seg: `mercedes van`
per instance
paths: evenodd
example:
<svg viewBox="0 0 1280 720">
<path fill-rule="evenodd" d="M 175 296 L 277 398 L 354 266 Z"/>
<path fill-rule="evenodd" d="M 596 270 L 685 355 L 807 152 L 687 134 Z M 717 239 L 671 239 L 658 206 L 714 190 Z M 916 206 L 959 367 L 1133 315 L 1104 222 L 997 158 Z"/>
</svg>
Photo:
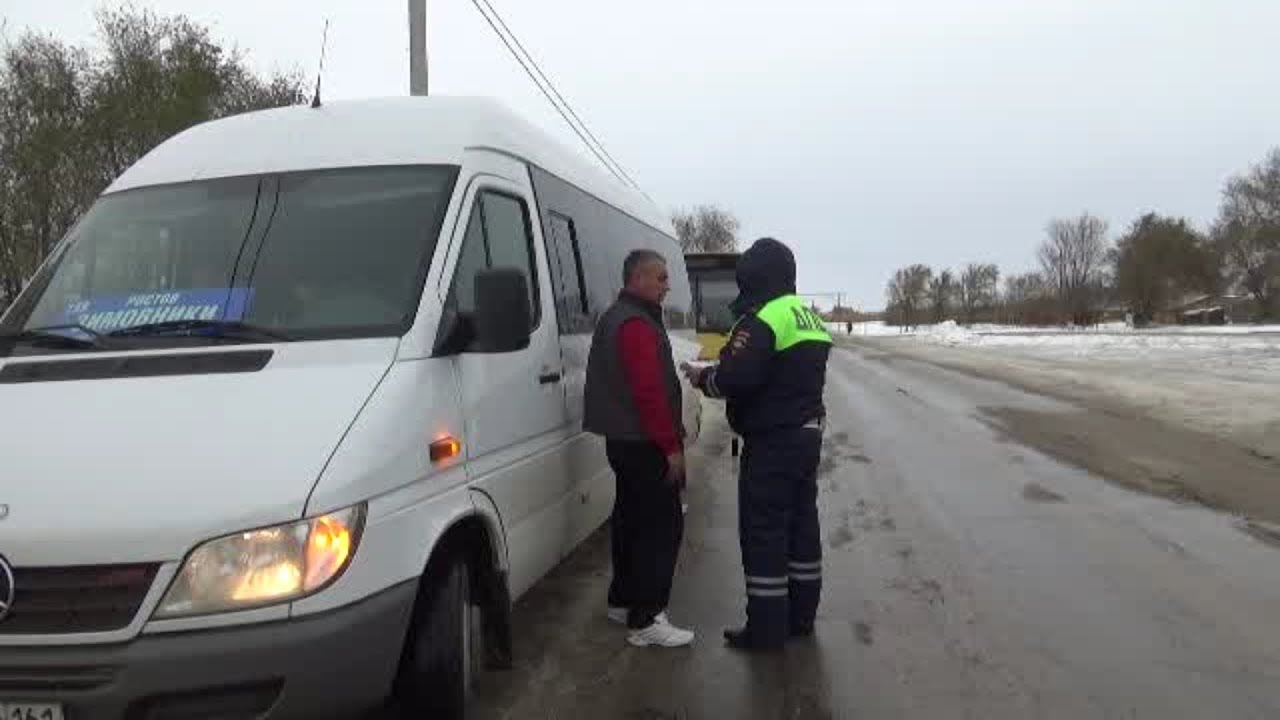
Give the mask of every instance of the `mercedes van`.
<svg viewBox="0 0 1280 720">
<path fill-rule="evenodd" d="M 594 321 L 620 290 L 623 257 L 634 248 L 656 249 L 668 259 L 673 288 L 664 311 L 679 362 L 697 357 L 687 273 L 668 219 L 643 195 L 622 186 L 499 105 L 488 100 L 413 97 L 296 107 L 246 114 L 197 126 L 160 145 L 118 177 L 57 246 L 0 323 L 0 717 L 25 720 L 349 717 L 365 708 L 386 706 L 406 717 L 461 717 L 476 673 L 511 662 L 511 604 L 606 521 L 613 503 L 613 482 L 600 440 L 581 431 L 584 377 Z M 697 437 L 699 405 L 687 385 L 686 432 Z"/>
</svg>

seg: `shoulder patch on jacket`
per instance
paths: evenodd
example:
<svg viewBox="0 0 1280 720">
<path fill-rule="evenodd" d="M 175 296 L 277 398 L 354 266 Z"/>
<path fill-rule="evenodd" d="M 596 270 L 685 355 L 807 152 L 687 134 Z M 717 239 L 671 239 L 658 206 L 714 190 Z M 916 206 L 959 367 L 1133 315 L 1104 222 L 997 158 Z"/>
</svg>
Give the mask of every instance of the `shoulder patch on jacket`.
<svg viewBox="0 0 1280 720">
<path fill-rule="evenodd" d="M 750 334 L 748 330 L 744 329 L 739 329 L 734 334 L 730 341 L 731 352 L 736 353 L 744 350 L 747 346 L 750 339 Z"/>
</svg>

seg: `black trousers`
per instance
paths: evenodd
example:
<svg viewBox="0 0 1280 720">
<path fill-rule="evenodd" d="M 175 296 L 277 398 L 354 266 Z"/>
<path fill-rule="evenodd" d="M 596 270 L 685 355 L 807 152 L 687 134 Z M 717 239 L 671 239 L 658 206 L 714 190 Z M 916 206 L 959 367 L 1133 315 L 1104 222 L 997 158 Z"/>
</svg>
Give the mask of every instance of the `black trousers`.
<svg viewBox="0 0 1280 720">
<path fill-rule="evenodd" d="M 822 445 L 822 431 L 815 428 L 795 428 L 774 431 L 765 435 L 746 438 L 739 472 L 739 528 L 747 596 L 747 628 L 754 639 L 766 644 L 777 644 L 785 641 L 791 627 L 809 627 L 814 622 L 821 594 L 822 550 L 817 501 L 817 473 Z"/>
<path fill-rule="evenodd" d="M 662 452 L 653 443 L 608 441 L 606 445 L 607 455 L 617 481 L 617 491 L 611 522 L 613 577 L 609 591 L 609 605 L 629 608 L 627 626 L 634 629 L 646 627 L 668 606 L 679 549 L 683 539 L 684 523 L 679 488 L 666 482 L 668 464 Z"/>
</svg>

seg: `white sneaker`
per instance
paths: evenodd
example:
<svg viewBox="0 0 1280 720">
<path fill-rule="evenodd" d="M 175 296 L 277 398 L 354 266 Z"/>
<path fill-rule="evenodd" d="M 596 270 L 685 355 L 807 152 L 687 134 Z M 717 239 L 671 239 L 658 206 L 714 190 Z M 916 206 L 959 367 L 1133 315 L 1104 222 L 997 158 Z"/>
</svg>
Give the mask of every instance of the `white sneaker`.
<svg viewBox="0 0 1280 720">
<path fill-rule="evenodd" d="M 627 611 L 626 607 L 619 607 L 615 605 L 610 605 L 608 613 L 610 620 L 619 625 L 627 625 Z M 655 623 L 671 624 L 671 620 L 667 620 L 667 611 L 664 610 L 658 614 L 653 616 Z M 0 720 L 5 720 L 1 716 Z"/>
<path fill-rule="evenodd" d="M 609 620 L 617 624 L 626 625 L 628 620 L 628 608 L 615 606 L 609 606 L 607 612 L 607 616 Z M 658 621 L 669 624 L 665 610 L 654 617 Z"/>
<path fill-rule="evenodd" d="M 692 643 L 695 636 L 693 632 L 673 626 L 669 623 L 664 615 L 659 615 L 651 625 L 643 629 L 630 631 L 627 639 L 630 644 L 637 647 L 646 647 L 654 645 L 671 648 L 686 646 Z"/>
</svg>

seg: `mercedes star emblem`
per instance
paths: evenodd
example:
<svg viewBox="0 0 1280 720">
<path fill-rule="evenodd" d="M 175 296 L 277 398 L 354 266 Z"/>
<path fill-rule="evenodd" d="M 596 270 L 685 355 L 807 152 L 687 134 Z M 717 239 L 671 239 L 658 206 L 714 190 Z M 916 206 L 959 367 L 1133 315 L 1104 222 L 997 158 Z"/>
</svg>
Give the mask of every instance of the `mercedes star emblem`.
<svg viewBox="0 0 1280 720">
<path fill-rule="evenodd" d="M 14 574 L 12 568 L 4 557 L 0 555 L 0 622 L 4 621 L 11 613 L 16 591 Z"/>
</svg>

